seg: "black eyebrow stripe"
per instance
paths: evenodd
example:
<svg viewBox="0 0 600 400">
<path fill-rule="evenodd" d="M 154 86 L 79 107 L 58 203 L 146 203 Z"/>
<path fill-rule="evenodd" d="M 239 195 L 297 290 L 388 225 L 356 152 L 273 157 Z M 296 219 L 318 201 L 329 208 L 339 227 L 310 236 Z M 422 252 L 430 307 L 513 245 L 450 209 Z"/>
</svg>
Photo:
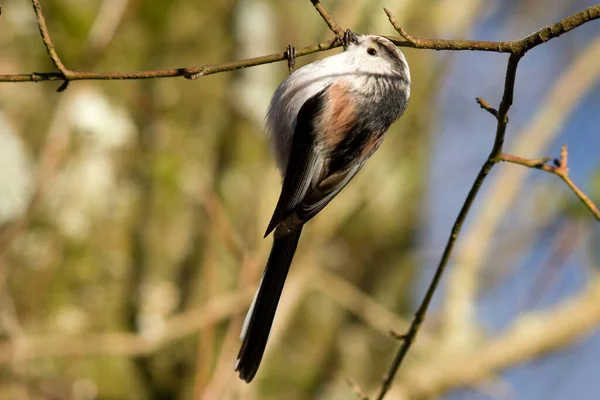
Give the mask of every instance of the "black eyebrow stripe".
<svg viewBox="0 0 600 400">
<path fill-rule="evenodd" d="M 390 44 L 379 39 L 375 39 L 376 43 L 387 52 L 389 56 L 393 58 L 397 58 L 397 56 L 395 50 L 390 48 Z"/>
</svg>

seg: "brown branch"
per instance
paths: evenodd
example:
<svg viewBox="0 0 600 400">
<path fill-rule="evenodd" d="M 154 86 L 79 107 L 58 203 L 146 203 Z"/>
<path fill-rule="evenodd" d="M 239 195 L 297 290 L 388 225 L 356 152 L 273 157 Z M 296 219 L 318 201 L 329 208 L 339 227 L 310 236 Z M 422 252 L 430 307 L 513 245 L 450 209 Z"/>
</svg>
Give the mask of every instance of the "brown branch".
<svg viewBox="0 0 600 400">
<path fill-rule="evenodd" d="M 487 103 L 485 99 L 478 97 L 477 96 L 476 101 L 480 106 L 480 107 L 488 112 L 492 115 L 497 119 L 498 117 L 498 111 L 488 103 Z M 509 116 L 505 116 L 505 120 L 504 123 L 506 124 L 509 122 L 508 117 Z"/>
<path fill-rule="evenodd" d="M 447 243 L 433 278 L 409 328 L 393 361 L 385 376 L 377 399 L 382 400 L 388 391 L 397 372 L 412 344 L 424 319 L 435 292 L 446 268 L 456 242 L 460 234 L 462 226 L 479 191 L 484 181 L 491 170 L 501 159 L 508 119 L 508 112 L 513 102 L 514 88 L 518 64 L 525 52 L 540 44 L 572 29 L 576 26 L 576 22 L 588 21 L 592 15 L 596 18 L 600 17 L 600 6 L 596 6 L 595 14 L 590 13 L 591 8 L 567 18 L 520 41 L 513 42 L 515 46 L 509 58 L 507 66 L 504 90 L 501 102 L 496 114 L 497 125 L 494 143 L 488 158 L 481 168 L 454 223 Z M 418 45 L 427 45 L 426 41 L 422 41 L 411 37 L 412 41 Z"/>
<path fill-rule="evenodd" d="M 328 26 L 331 31 L 338 37 L 343 37 L 344 31 L 333 19 L 329 14 L 322 4 L 321 4 L 319 0 L 311 0 L 312 4 L 321 16 Z"/>
<path fill-rule="evenodd" d="M 555 352 L 577 342 L 595 330 L 600 322 L 600 281 L 594 279 L 582 292 L 564 302 L 552 310 L 531 312 L 515 321 L 497 337 L 490 339 L 466 353 L 449 358 L 443 358 L 411 370 L 405 378 L 403 384 L 395 394 L 397 398 L 415 399 L 439 397 L 450 390 L 473 385 L 510 367 L 526 363 Z"/>
<path fill-rule="evenodd" d="M 39 1 L 37 0 L 32 0 L 33 8 L 36 16 L 36 20 L 44 45 L 49 56 L 54 65 L 60 72 L 61 76 L 64 80 L 64 83 L 59 87 L 57 91 L 62 91 L 67 88 L 72 72 L 64 66 L 56 51 L 49 34 Z"/>
<path fill-rule="evenodd" d="M 410 42 L 407 38 L 387 37 L 398 46 L 422 49 L 464 51 L 463 50 L 497 52 L 523 55 L 527 51 L 536 46 L 561 35 L 589 21 L 600 18 L 600 5 L 595 5 L 542 29 L 521 40 L 496 42 L 488 41 L 460 40 L 415 39 L 399 26 L 389 11 L 386 11 L 392 23 L 401 35 L 408 35 Z M 193 79 L 203 76 L 286 60 L 286 52 L 282 52 L 263 56 L 218 64 L 206 65 L 199 67 L 188 67 L 171 69 L 133 72 L 109 72 L 105 73 L 74 71 L 68 70 L 68 81 L 81 80 L 122 80 L 185 77 L 189 79 Z M 0 82 L 36 82 L 52 80 L 64 80 L 64 73 L 43 72 L 39 73 L 35 72 L 30 74 L 0 74 Z M 297 48 L 297 57 L 333 49 L 342 46 L 337 38 L 320 42 L 314 45 Z M 323 6 L 319 2 L 317 10 Z"/>
<path fill-rule="evenodd" d="M 69 143 L 68 127 L 65 111 L 69 99 L 63 97 L 55 108 L 54 115 L 49 124 L 49 129 L 43 136 L 45 140 L 36 169 L 36 179 L 38 183 L 22 217 L 0 230 L 0 277 L 4 273 L 2 260 L 8 247 L 16 237 L 26 230 L 32 217 L 44 198 L 47 188 L 51 187 L 59 166 L 63 160 Z M 87 37 L 85 44 L 90 48 L 94 48 L 96 53 L 101 53 L 110 45 L 110 40 L 104 40 L 101 46 L 95 44 L 90 32 Z M 117 24 L 113 22 L 110 30 L 105 29 L 102 34 L 113 37 L 113 31 L 117 29 L 122 17 L 122 13 Z M 92 25 L 93 27 L 103 15 L 100 13 Z M 96 57 L 87 57 L 88 61 L 96 62 Z"/>
<path fill-rule="evenodd" d="M 498 113 L 497 110 L 487 103 L 483 98 L 478 97 L 477 96 L 476 101 L 480 106 L 483 109 L 487 111 L 496 118 Z"/>
<path fill-rule="evenodd" d="M 588 21 L 600 18 L 600 5 L 594 5 L 578 13 L 572 15 L 556 23 L 543 28 L 521 40 L 496 42 L 488 41 L 460 40 L 426 39 L 419 39 L 412 36 L 402 27 L 398 23 L 396 19 L 388 9 L 384 8 L 390 22 L 394 28 L 404 39 L 390 38 L 397 46 L 410 47 L 420 49 L 443 50 L 463 50 L 497 52 L 506 53 L 519 53 L 522 55 L 529 50 L 545 42 L 572 30 Z"/>
<path fill-rule="evenodd" d="M 287 60 L 287 56 L 284 52 L 264 56 L 212 65 L 207 65 L 195 68 L 183 68 L 156 70 L 133 72 L 106 72 L 108 73 L 70 71 L 69 80 L 132 80 L 162 78 L 183 77 L 190 79 L 195 79 L 202 76 L 276 62 L 278 61 Z M 64 80 L 64 76 L 60 73 L 46 72 L 42 73 L 36 72 L 29 74 L 0 75 L 0 82 L 36 82 L 52 80 Z M 339 47 L 336 39 L 323 41 L 313 45 L 297 48 L 296 55 L 298 57 Z"/>
<path fill-rule="evenodd" d="M 389 10 L 385 9 L 391 23 L 404 39 L 390 38 L 397 46 L 438 50 L 465 50 L 509 53 L 504 92 L 500 105 L 496 113 L 497 125 L 493 147 L 474 182 L 452 228 L 447 244 L 425 296 L 416 314 L 406 335 L 402 337 L 403 341 L 383 381 L 378 399 L 384 399 L 402 362 L 414 341 L 447 265 L 455 243 L 459 236 L 462 226 L 483 183 L 493 166 L 502 160 L 502 152 L 508 119 L 507 115 L 512 104 L 517 65 L 527 51 L 545 42 L 572 30 L 586 22 L 600 18 L 600 4 L 586 9 L 538 31 L 521 40 L 500 42 L 460 40 L 419 39 L 410 35 L 400 26 Z M 39 4 L 37 0 L 33 1 L 43 41 L 52 60 L 61 73 L 41 73 L 6 75 L 0 75 L 0 82 L 14 82 L 56 80 L 91 80 L 144 79 L 183 76 L 192 79 L 211 74 L 279 61 L 287 59 L 286 54 L 281 53 L 215 65 L 206 65 L 199 68 L 182 68 L 165 70 L 124 73 L 116 72 L 111 73 L 77 72 L 66 69 L 58 57 L 47 32 Z M 338 47 L 341 43 L 336 39 L 297 49 L 297 57 Z M 318 0 L 310 0 L 333 32 L 339 35 L 343 31 L 331 18 Z M 577 193 L 576 188 L 565 173 L 561 178 Z M 494 109 L 489 106 L 488 111 Z"/>
<path fill-rule="evenodd" d="M 384 12 L 386 13 L 391 24 L 394 28 L 407 42 L 416 47 L 417 47 L 420 40 L 413 37 L 400 25 L 395 17 L 390 10 L 384 7 Z"/>
<path fill-rule="evenodd" d="M 347 385 L 352 389 L 356 396 L 359 400 L 369 400 L 368 396 L 367 396 L 359 385 L 355 382 L 349 378 L 347 378 L 346 381 Z"/>
<path fill-rule="evenodd" d="M 452 263 L 456 266 L 446 279 L 448 297 L 444 300 L 445 305 L 443 327 L 448 340 L 456 345 L 466 344 L 466 338 L 477 334 L 472 323 L 474 303 L 478 292 L 476 280 L 484 263 L 485 254 L 489 251 L 489 243 L 503 216 L 518 194 L 519 189 L 525 182 L 525 176 L 531 172 L 524 168 L 499 168 L 493 182 L 489 182 L 489 188 L 479 200 L 480 204 L 477 211 L 473 210 L 471 217 L 473 221 L 468 232 L 464 232 L 460 248 L 456 248 Z M 518 132 L 513 132 L 513 139 L 510 154 L 529 154 L 544 153 L 536 150 L 546 148 L 557 134 L 561 125 L 573 111 L 579 99 L 584 98 L 586 93 L 590 91 L 600 76 L 600 59 L 596 56 L 600 51 L 600 36 L 595 38 L 579 52 L 567 69 L 560 76 L 549 90 L 538 110 L 528 123 Z"/>
<path fill-rule="evenodd" d="M 513 53 L 509 58 L 506 72 L 504 92 L 497 114 L 497 128 L 493 147 L 486 161 L 481 168 L 454 223 L 444 251 L 424 297 L 405 336 L 401 336 L 402 343 L 396 354 L 392 363 L 384 377 L 377 399 L 382 400 L 390 389 L 393 380 L 399 368 L 412 345 L 429 308 L 431 302 L 444 273 L 456 242 L 459 236 L 464 222 L 484 181 L 494 165 L 498 163 L 503 147 L 507 121 L 507 115 L 513 101 L 514 87 L 518 63 L 523 53 Z"/>
<path fill-rule="evenodd" d="M 568 162 L 568 150 L 567 145 L 563 145 L 561 149 L 561 154 L 557 166 L 549 165 L 546 163 L 552 159 L 550 158 L 534 159 L 528 159 L 504 153 L 500 155 L 500 161 L 508 162 L 545 171 L 559 176 L 569 187 L 585 206 L 594 216 L 600 222 L 600 211 L 594 203 L 571 179 L 568 174 L 569 173 Z"/>
<path fill-rule="evenodd" d="M 501 161 L 509 161 L 502 152 L 508 120 L 508 112 L 513 102 L 514 88 L 518 63 L 527 51 L 534 47 L 575 28 L 577 23 L 582 23 L 600 17 L 600 4 L 564 19 L 558 23 L 537 32 L 520 41 L 513 42 L 515 46 L 508 60 L 503 96 L 498 111 L 481 99 L 477 100 L 481 107 L 496 117 L 497 125 L 493 147 L 486 161 L 481 168 L 457 217 L 442 256 L 425 295 L 406 334 L 394 334 L 403 342 L 385 376 L 377 399 L 381 400 L 385 397 L 397 372 L 412 344 L 426 315 L 429 306 L 436 291 L 464 222 L 483 182 L 493 167 Z M 560 176 L 593 214 L 599 220 L 600 213 L 593 203 L 571 180 L 568 176 L 567 159 L 568 154 L 565 146 L 561 152 L 561 160 L 557 168 L 561 173 L 555 173 Z M 430 46 L 435 45 L 431 41 L 416 39 L 409 35 L 406 39 L 419 46 Z M 392 24 L 403 35 L 407 33 L 399 27 L 392 15 L 386 10 Z M 540 165 L 544 165 L 543 160 L 532 160 L 531 167 L 543 169 Z M 544 167 L 553 168 L 547 165 Z"/>
<path fill-rule="evenodd" d="M 385 335 L 389 334 L 394 335 L 389 329 L 390 325 L 395 326 L 399 329 L 405 329 L 409 326 L 407 321 L 395 314 L 353 285 L 344 279 L 330 272 L 324 270 L 319 272 L 321 278 L 312 282 L 313 287 L 336 303 L 345 308 L 363 321 L 367 325 Z M 433 338 L 426 336 L 423 338 L 427 344 L 433 345 Z"/>
</svg>

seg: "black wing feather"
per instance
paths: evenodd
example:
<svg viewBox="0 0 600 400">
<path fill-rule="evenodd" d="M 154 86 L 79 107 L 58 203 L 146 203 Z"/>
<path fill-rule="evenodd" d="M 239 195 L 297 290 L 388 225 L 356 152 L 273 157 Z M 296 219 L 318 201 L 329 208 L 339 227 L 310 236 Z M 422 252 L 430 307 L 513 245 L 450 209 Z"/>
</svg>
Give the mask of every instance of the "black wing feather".
<svg viewBox="0 0 600 400">
<path fill-rule="evenodd" d="M 304 224 L 318 213 L 343 189 L 362 167 L 367 158 L 363 159 L 358 155 L 361 147 L 369 137 L 370 129 L 357 121 L 356 125 L 350 128 L 345 141 L 341 146 L 348 146 L 348 142 L 355 141 L 355 154 L 353 154 L 353 162 L 348 162 L 345 168 L 339 168 L 338 157 L 317 150 L 316 120 L 324 110 L 328 86 L 306 101 L 300 110 L 292 144 L 292 148 L 284 178 L 282 190 L 276 207 L 265 234 L 265 238 L 280 224 L 287 219 L 295 218 L 285 227 L 288 232 Z"/>
<path fill-rule="evenodd" d="M 322 155 L 318 153 L 315 147 L 315 122 L 317 117 L 322 111 L 325 98 L 326 87 L 303 104 L 298 114 L 296 127 L 294 133 L 290 155 L 283 182 L 282 190 L 276 207 L 265 234 L 266 238 L 282 221 L 286 219 L 303 200 L 320 178 L 325 161 Z"/>
<path fill-rule="evenodd" d="M 259 288 L 252 306 L 248 314 L 242 334 L 243 341 L 235 368 L 243 380 L 250 382 L 254 377 L 261 362 L 286 278 L 299 240 L 303 224 L 318 213 L 342 190 L 361 168 L 366 158 L 360 150 L 365 144 L 369 136 L 368 128 L 358 122 L 346 132 L 346 138 L 341 148 L 331 149 L 328 153 L 318 144 L 317 121 L 322 114 L 326 105 L 327 87 L 304 103 L 299 112 L 292 142 L 292 147 L 284 177 L 282 191 L 265 235 L 266 236 L 277 228 L 271 253 Z M 340 151 L 347 147 L 354 151 Z"/>
<path fill-rule="evenodd" d="M 320 212 L 350 181 L 362 167 L 362 162 L 345 171 L 338 172 L 328 176 L 320 182 L 317 186 L 296 208 L 296 213 L 299 219 L 305 223 Z"/>
</svg>

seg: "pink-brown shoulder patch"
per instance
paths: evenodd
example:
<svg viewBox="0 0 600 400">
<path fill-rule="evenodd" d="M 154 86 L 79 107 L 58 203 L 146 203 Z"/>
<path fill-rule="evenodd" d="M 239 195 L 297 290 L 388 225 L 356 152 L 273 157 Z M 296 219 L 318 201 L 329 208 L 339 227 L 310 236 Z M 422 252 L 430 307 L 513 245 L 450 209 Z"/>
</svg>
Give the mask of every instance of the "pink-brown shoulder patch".
<svg viewBox="0 0 600 400">
<path fill-rule="evenodd" d="M 341 142 L 349 132 L 351 128 L 355 123 L 357 114 L 355 105 L 351 98 L 350 88 L 347 82 L 340 80 L 330 86 L 327 92 L 327 98 L 325 107 L 317 125 L 317 129 L 319 130 L 321 139 L 328 148 L 333 148 Z"/>
</svg>

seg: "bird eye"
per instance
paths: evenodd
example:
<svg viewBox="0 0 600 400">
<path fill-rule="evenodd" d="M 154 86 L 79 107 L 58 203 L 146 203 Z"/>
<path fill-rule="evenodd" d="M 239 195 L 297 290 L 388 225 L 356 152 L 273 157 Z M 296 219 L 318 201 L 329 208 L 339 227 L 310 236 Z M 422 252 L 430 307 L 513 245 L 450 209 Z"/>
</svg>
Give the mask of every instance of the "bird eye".
<svg viewBox="0 0 600 400">
<path fill-rule="evenodd" d="M 367 53 L 372 56 L 375 56 L 377 54 L 377 50 L 373 47 L 369 47 L 367 50 Z"/>
</svg>

